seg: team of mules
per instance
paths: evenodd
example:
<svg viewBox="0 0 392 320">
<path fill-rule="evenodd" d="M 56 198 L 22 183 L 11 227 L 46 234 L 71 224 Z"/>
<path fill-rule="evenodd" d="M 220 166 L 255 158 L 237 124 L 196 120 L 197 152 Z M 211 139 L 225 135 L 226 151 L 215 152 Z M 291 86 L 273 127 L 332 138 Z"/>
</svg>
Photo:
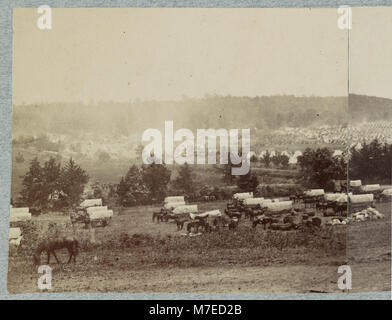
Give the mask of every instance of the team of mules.
<svg viewBox="0 0 392 320">
<path fill-rule="evenodd" d="M 226 226 L 230 229 L 236 229 L 241 218 L 249 219 L 253 228 L 260 224 L 265 229 L 288 231 L 297 229 L 301 226 L 305 226 L 313 228 L 319 228 L 322 222 L 321 218 L 315 216 L 317 212 L 323 212 L 323 216 L 328 216 L 327 211 L 334 215 L 343 215 L 347 214 L 347 204 L 344 203 L 330 202 L 323 201 L 322 197 L 316 197 L 300 195 L 293 195 L 280 200 L 285 201 L 292 200 L 293 203 L 301 203 L 305 206 L 305 211 L 300 208 L 285 209 L 277 214 L 270 212 L 267 207 L 263 207 L 259 204 L 249 206 L 245 206 L 241 201 L 229 201 L 222 217 L 216 217 L 212 219 L 203 219 L 197 216 L 194 221 L 187 215 L 176 215 L 168 211 L 153 212 L 153 221 L 167 221 L 172 218 L 177 226 L 177 230 L 183 230 L 185 223 L 187 223 L 187 233 L 203 231 L 207 232 L 219 229 Z M 293 220 L 297 216 L 296 223 Z"/>
</svg>

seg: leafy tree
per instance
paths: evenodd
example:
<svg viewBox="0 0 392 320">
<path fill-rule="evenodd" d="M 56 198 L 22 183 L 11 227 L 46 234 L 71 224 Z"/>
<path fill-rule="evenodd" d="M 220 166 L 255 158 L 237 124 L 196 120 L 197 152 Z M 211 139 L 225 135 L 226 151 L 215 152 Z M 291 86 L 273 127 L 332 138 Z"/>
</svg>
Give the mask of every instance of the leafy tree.
<svg viewBox="0 0 392 320">
<path fill-rule="evenodd" d="M 102 198 L 103 196 L 103 194 L 100 183 L 97 181 L 96 181 L 92 184 L 91 188 L 92 186 L 93 194 L 94 198 Z"/>
<path fill-rule="evenodd" d="M 247 191 L 255 191 L 259 183 L 258 184 L 258 180 L 257 176 L 251 173 L 251 171 L 250 169 L 248 173 L 244 175 L 240 175 L 238 180 L 237 183 L 238 187 L 242 190 Z"/>
<path fill-rule="evenodd" d="M 272 158 L 271 156 L 271 160 L 272 162 L 276 167 L 280 165 L 281 161 L 281 160 L 280 156 L 276 155 L 275 154 Z"/>
<path fill-rule="evenodd" d="M 234 165 L 232 162 L 230 154 L 228 157 L 228 163 L 217 167 L 222 173 L 223 174 L 222 179 L 225 182 L 231 184 L 236 180 L 236 175 L 235 177 L 232 173 L 232 168 L 240 166 L 238 165 Z"/>
<path fill-rule="evenodd" d="M 267 168 L 270 166 L 271 160 L 271 155 L 269 151 L 267 150 L 263 157 L 262 158 L 263 162 Z"/>
<path fill-rule="evenodd" d="M 140 168 L 133 164 L 128 170 L 125 176 L 121 178 L 119 185 L 117 187 L 117 191 L 121 205 L 126 206 L 130 206 L 144 203 L 146 200 L 148 191 L 143 180 L 142 171 Z"/>
<path fill-rule="evenodd" d="M 363 142 L 362 147 L 360 150 L 353 148 L 350 150 L 351 156 L 349 163 L 349 169 L 350 179 L 362 179 L 375 182 L 382 180 L 390 182 L 392 162 L 392 145 L 385 143 L 383 145 L 376 139 L 369 144 Z"/>
<path fill-rule="evenodd" d="M 284 155 L 280 155 L 279 160 L 281 161 L 279 161 L 281 165 L 283 168 L 287 168 L 289 164 L 289 158 L 288 156 L 283 154 Z"/>
<path fill-rule="evenodd" d="M 51 157 L 48 161 L 45 162 L 42 169 L 43 177 L 43 185 L 42 189 L 43 195 L 48 201 L 54 193 L 61 190 L 60 182 L 61 170 L 61 164 L 55 158 Z M 46 207 L 48 203 L 46 200 L 45 207 Z"/>
<path fill-rule="evenodd" d="M 37 158 L 35 158 L 30 162 L 30 166 L 28 172 L 22 177 L 22 185 L 23 187 L 20 193 L 20 198 L 22 203 L 30 207 L 36 207 L 41 208 L 45 207 L 47 199 L 43 190 L 44 182 L 43 173 L 43 169 L 40 164 Z"/>
<path fill-rule="evenodd" d="M 118 185 L 117 186 L 116 192 L 119 198 L 120 204 L 126 206 L 127 204 L 126 198 L 128 190 L 128 185 L 126 182 L 124 177 L 121 177 L 121 179 Z"/>
<path fill-rule="evenodd" d="M 60 183 L 62 191 L 67 195 L 67 202 L 68 206 L 71 206 L 79 204 L 84 188 L 85 184 L 88 182 L 89 178 L 86 172 L 78 165 L 75 162 L 71 157 L 69 161 L 63 169 L 62 167 L 60 178 Z"/>
<path fill-rule="evenodd" d="M 332 157 L 331 151 L 327 148 L 325 148 L 314 150 L 307 148 L 304 152 L 302 156 L 298 157 L 298 162 L 300 166 L 303 178 L 306 185 L 312 187 L 317 187 L 326 189 L 330 180 L 336 179 L 337 180 L 341 180 L 346 179 L 346 166 L 345 162 L 343 158 L 339 159 Z"/>
<path fill-rule="evenodd" d="M 142 178 L 144 183 L 149 191 L 149 195 L 151 200 L 156 201 L 163 200 L 167 192 L 168 184 L 170 180 L 171 173 L 169 169 L 167 168 L 165 164 L 158 164 L 154 163 L 147 165 L 142 165 Z"/>
<path fill-rule="evenodd" d="M 186 195 L 190 195 L 194 193 L 194 175 L 192 170 L 190 166 L 186 163 L 180 167 L 178 176 L 173 182 L 174 187 L 180 190 L 186 194 Z"/>
</svg>

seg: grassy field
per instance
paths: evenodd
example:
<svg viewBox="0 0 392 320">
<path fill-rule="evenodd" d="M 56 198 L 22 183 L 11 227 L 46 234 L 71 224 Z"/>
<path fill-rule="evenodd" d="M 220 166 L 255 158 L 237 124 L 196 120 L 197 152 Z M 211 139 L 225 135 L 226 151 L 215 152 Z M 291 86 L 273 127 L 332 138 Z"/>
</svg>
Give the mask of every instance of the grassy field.
<svg viewBox="0 0 392 320">
<path fill-rule="evenodd" d="M 391 206 L 388 202 L 376 206 L 385 215 L 385 219 L 360 222 L 346 226 L 323 227 L 322 231 L 265 231 L 260 227 L 252 229 L 248 220 L 243 220 L 236 231 L 223 230 L 219 232 L 192 237 L 184 236 L 184 231 L 177 231 L 174 223 L 156 223 L 151 221 L 151 213 L 159 207 L 145 206 L 116 210 L 111 225 L 95 229 L 96 243 L 90 243 L 91 231 L 78 226 L 77 235 L 81 243 L 76 265 L 58 265 L 50 261 L 53 272 L 53 292 L 208 292 L 212 293 L 229 292 L 233 293 L 260 292 L 266 293 L 287 292 L 337 292 L 338 266 L 349 263 L 353 270 L 353 291 L 390 290 Z M 51 213 L 34 218 L 26 234 L 27 239 L 18 252 L 10 251 L 8 274 L 8 291 L 12 293 L 39 291 L 36 284 L 39 275 L 32 261 L 32 251 L 39 239 L 51 232 L 72 233 L 68 218 L 58 213 Z M 226 203 L 222 201 L 199 203 L 199 211 L 224 208 Z M 66 249 L 58 255 L 61 261 L 65 262 L 68 256 Z M 51 229 L 49 224 L 56 224 Z"/>
</svg>

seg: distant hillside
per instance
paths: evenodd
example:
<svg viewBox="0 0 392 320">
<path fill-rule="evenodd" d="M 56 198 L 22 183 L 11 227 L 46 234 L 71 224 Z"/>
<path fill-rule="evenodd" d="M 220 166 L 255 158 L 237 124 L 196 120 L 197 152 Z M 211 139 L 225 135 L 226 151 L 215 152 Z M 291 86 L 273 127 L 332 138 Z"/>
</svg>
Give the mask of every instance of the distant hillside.
<svg viewBox="0 0 392 320">
<path fill-rule="evenodd" d="M 349 113 L 350 121 L 355 122 L 366 120 L 369 121 L 386 120 L 384 121 L 391 120 L 392 122 L 392 99 L 382 98 L 371 96 L 351 94 L 349 97 Z"/>
<path fill-rule="evenodd" d="M 192 99 L 186 98 L 180 101 L 116 103 L 80 104 L 67 104 L 63 103 L 38 105 L 15 105 L 13 109 L 13 136 L 36 136 L 42 134 L 51 134 L 73 136 L 89 132 L 110 135 L 128 135 L 142 132 L 147 128 L 162 128 L 164 119 L 173 120 L 176 128 L 184 127 L 189 129 L 204 128 L 259 128 L 276 129 L 282 126 L 289 126 L 293 127 L 326 124 L 338 124 L 347 119 L 347 97 L 305 97 L 283 96 L 259 97 L 251 98 L 247 97 L 215 96 L 207 96 L 202 99 Z"/>
<path fill-rule="evenodd" d="M 42 162 L 54 157 L 63 163 L 71 157 L 86 169 L 92 179 L 115 184 L 125 172 L 131 163 L 141 159 L 136 159 L 136 148 L 140 144 L 142 132 L 148 128 L 163 128 L 164 120 L 174 120 L 175 129 L 188 128 L 194 131 L 198 128 L 250 128 L 252 136 L 252 150 L 258 152 L 265 149 L 294 151 L 309 148 L 328 146 L 333 149 L 341 149 L 347 137 L 345 131 L 337 132 L 336 126 L 364 122 L 362 121 L 392 120 L 392 100 L 358 95 L 350 95 L 349 100 L 345 97 L 305 97 L 283 96 L 259 97 L 233 97 L 207 96 L 203 99 L 186 99 L 182 101 L 117 103 L 77 104 L 20 105 L 13 108 L 12 195 L 17 195 L 21 188 L 21 177 L 28 170 L 29 162 L 36 157 Z M 299 128 L 288 132 L 281 130 L 288 127 Z M 329 129 L 324 128 L 329 125 Z"/>
</svg>

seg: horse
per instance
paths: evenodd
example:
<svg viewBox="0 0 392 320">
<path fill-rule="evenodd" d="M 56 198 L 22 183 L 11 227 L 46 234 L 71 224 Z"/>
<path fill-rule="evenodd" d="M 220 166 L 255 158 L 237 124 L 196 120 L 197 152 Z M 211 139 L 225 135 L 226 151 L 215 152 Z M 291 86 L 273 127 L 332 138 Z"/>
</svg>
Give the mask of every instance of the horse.
<svg viewBox="0 0 392 320">
<path fill-rule="evenodd" d="M 207 223 L 205 219 L 197 219 L 199 220 L 192 221 L 187 224 L 187 229 L 188 235 L 191 232 L 192 228 L 197 233 L 199 232 L 199 228 L 202 227 L 204 227 L 204 230 L 206 230 Z"/>
<path fill-rule="evenodd" d="M 177 231 L 182 230 L 183 230 L 184 224 L 187 220 L 188 222 L 188 218 L 186 217 L 179 217 L 175 219 L 177 226 Z"/>
<path fill-rule="evenodd" d="M 35 264 L 38 265 L 40 264 L 40 256 L 42 252 L 47 252 L 47 264 L 51 263 L 50 262 L 50 255 L 53 254 L 58 264 L 61 264 L 55 253 L 55 251 L 61 249 L 66 248 L 69 253 L 69 258 L 67 263 L 70 263 L 73 256 L 74 263 L 76 263 L 76 256 L 78 253 L 78 249 L 79 243 L 77 239 L 73 237 L 59 237 L 61 238 L 46 239 L 39 243 L 37 248 L 34 253 L 33 258 Z"/>
<path fill-rule="evenodd" d="M 164 213 L 161 211 L 157 212 L 153 212 L 152 217 L 152 222 L 154 222 L 156 220 L 158 224 L 160 221 L 163 221 Z"/>
<path fill-rule="evenodd" d="M 255 227 L 259 224 L 262 224 L 263 225 L 263 229 L 266 230 L 266 225 L 271 223 L 272 221 L 272 219 L 268 217 L 265 217 L 261 219 L 257 219 L 253 220 L 252 224 L 252 228 L 257 228 Z"/>
<path fill-rule="evenodd" d="M 229 230 L 232 230 L 237 229 L 239 221 L 238 218 L 232 218 L 232 219 L 229 224 L 228 226 Z"/>
</svg>

